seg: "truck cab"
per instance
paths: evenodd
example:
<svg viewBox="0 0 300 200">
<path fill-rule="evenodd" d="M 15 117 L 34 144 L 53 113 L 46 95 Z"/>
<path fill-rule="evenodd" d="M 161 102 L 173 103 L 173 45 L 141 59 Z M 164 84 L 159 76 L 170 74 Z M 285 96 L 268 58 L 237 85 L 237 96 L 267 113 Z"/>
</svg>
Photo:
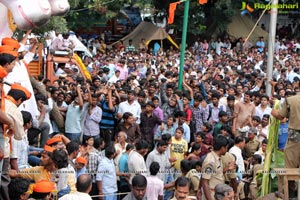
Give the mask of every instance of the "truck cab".
<svg viewBox="0 0 300 200">
<path fill-rule="evenodd" d="M 50 80 L 52 84 L 54 82 L 53 81 L 57 80 L 61 77 L 57 76 L 56 75 L 56 64 L 61 63 L 65 64 L 70 67 L 65 70 L 65 75 L 64 73 L 65 78 L 69 80 L 71 82 L 75 82 L 74 77 L 79 76 L 83 77 L 86 81 L 86 79 L 91 79 L 90 75 L 86 68 L 81 59 L 76 53 L 72 54 L 67 53 L 69 52 L 61 51 L 57 51 L 53 53 L 55 54 L 48 54 L 45 61 L 44 62 L 42 56 L 42 47 L 39 47 L 41 50 L 39 48 L 39 53 L 38 60 L 34 60 L 28 64 L 28 71 L 30 75 L 34 76 L 35 78 L 42 74 L 46 78 Z"/>
</svg>

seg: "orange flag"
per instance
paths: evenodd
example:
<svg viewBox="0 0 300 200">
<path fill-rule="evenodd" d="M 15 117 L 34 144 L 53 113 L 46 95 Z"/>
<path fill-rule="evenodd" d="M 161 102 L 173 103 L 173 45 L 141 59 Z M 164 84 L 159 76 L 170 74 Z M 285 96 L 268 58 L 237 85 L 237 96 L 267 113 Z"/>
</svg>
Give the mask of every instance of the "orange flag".
<svg viewBox="0 0 300 200">
<path fill-rule="evenodd" d="M 199 0 L 199 4 L 201 4 L 202 5 L 207 3 L 209 1 L 207 0 Z"/>
<path fill-rule="evenodd" d="M 169 7 L 169 11 L 168 24 L 173 24 L 174 20 L 175 12 L 177 5 L 181 3 L 180 2 L 179 0 L 178 2 L 170 3 Z"/>
</svg>

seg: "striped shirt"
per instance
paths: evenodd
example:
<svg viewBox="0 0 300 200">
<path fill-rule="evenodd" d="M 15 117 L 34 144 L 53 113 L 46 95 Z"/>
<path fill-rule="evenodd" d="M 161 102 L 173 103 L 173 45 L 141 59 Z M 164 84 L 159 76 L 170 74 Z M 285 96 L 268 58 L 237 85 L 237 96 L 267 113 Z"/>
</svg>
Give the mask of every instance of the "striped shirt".
<svg viewBox="0 0 300 200">
<path fill-rule="evenodd" d="M 100 125 L 100 129 L 108 129 L 112 128 L 113 129 L 115 125 L 115 117 L 117 113 L 117 109 L 115 106 L 113 111 L 110 110 L 108 106 L 108 102 L 104 99 L 103 98 L 100 102 L 100 106 L 102 109 L 102 118 L 99 124 Z"/>
</svg>

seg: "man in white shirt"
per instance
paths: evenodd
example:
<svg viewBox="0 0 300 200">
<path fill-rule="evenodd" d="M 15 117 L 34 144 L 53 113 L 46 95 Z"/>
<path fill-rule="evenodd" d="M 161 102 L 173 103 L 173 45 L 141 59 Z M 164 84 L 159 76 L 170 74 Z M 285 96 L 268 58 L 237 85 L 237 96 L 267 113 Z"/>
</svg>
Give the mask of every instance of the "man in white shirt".
<svg viewBox="0 0 300 200">
<path fill-rule="evenodd" d="M 300 45 L 298 41 L 295 39 L 295 42 L 293 48 L 296 53 L 300 48 Z"/>
<path fill-rule="evenodd" d="M 283 40 L 281 41 L 280 42 L 279 50 L 287 50 L 287 47 L 285 45 Z"/>
<path fill-rule="evenodd" d="M 136 100 L 136 96 L 135 91 L 131 90 L 127 92 L 128 96 L 128 97 L 127 101 L 123 102 L 119 104 L 119 109 L 117 115 L 117 116 L 120 120 L 125 112 L 129 112 L 133 114 L 134 117 L 137 124 L 141 124 L 140 123 L 141 107 L 139 103 Z"/>
<path fill-rule="evenodd" d="M 135 150 L 132 150 L 129 155 L 128 160 L 128 170 L 131 175 L 129 183 L 131 184 L 132 178 L 135 176 L 133 175 L 140 174 L 146 176 L 147 174 L 147 169 L 146 164 L 144 158 L 148 151 L 148 143 L 144 140 L 139 140 L 135 145 Z"/>
<path fill-rule="evenodd" d="M 16 140 L 16 139 L 12 137 L 12 152 L 10 158 L 11 168 L 19 170 L 22 169 L 26 168 L 30 168 L 29 163 L 28 165 L 28 160 L 29 144 L 27 136 L 27 130 L 32 127 L 32 117 L 30 113 L 30 112 L 25 111 L 21 111 L 23 120 L 23 124 L 25 135 L 23 135 L 22 140 Z M 17 162 L 13 161 L 16 160 Z"/>
<path fill-rule="evenodd" d="M 170 162 L 169 161 L 169 157 L 166 151 L 168 147 L 168 145 L 167 141 L 163 140 L 161 140 L 157 142 L 157 147 L 153 151 L 149 153 L 147 157 L 146 162 L 147 169 L 150 169 L 151 164 L 154 162 L 160 163 L 159 164 L 160 168 L 160 172 L 157 173 L 159 174 L 154 174 L 163 181 L 165 180 L 165 174 L 166 169 L 170 169 L 172 166 Z"/>
<path fill-rule="evenodd" d="M 92 179 L 90 175 L 88 174 L 81 174 L 77 179 L 76 185 L 77 191 L 73 193 L 62 196 L 64 197 L 59 198 L 59 200 L 92 200 L 88 193 L 91 191 L 92 187 Z"/>
<path fill-rule="evenodd" d="M 215 43 L 216 47 L 216 52 L 219 56 L 221 53 L 221 48 L 223 45 L 222 40 L 221 42 L 221 38 L 218 38 L 218 41 Z"/>
<path fill-rule="evenodd" d="M 57 68 L 55 74 L 55 76 L 59 76 L 64 75 L 66 76 L 67 75 L 65 71 L 64 72 L 65 66 L 67 64 L 63 63 L 58 63 Z"/>
<path fill-rule="evenodd" d="M 264 139 L 268 139 L 269 131 L 269 126 L 268 128 L 270 115 L 266 114 L 264 114 L 262 118 L 261 125 L 261 127 L 259 127 L 258 132 L 258 139 L 261 143 Z"/>
<path fill-rule="evenodd" d="M 238 167 L 238 169 L 239 175 L 238 173 L 239 178 L 242 178 L 242 174 L 240 174 L 245 172 L 245 168 L 244 161 L 242 154 L 242 150 L 244 149 L 245 145 L 245 138 L 241 136 L 237 136 L 235 139 L 235 144 L 229 151 L 229 153 L 234 154 L 236 158 L 236 163 Z"/>
<path fill-rule="evenodd" d="M 119 79 L 120 75 L 120 71 L 118 70 L 116 70 L 114 74 L 108 81 L 109 84 L 115 84 Z"/>
<path fill-rule="evenodd" d="M 272 110 L 268 104 L 269 102 L 269 97 L 266 95 L 262 95 L 261 97 L 261 101 L 260 105 L 256 106 L 255 111 L 256 109 L 256 115 L 260 117 L 261 120 L 263 116 L 263 115 L 267 114 L 270 115 Z"/>
</svg>

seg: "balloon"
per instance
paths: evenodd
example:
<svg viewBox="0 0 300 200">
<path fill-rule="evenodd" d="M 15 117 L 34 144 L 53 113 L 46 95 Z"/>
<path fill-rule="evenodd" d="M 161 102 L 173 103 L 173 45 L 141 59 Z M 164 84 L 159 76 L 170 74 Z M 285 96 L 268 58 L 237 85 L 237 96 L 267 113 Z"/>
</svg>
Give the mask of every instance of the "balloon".
<svg viewBox="0 0 300 200">
<path fill-rule="evenodd" d="M 44 25 L 49 21 L 51 16 L 62 16 L 69 12 L 70 6 L 68 0 L 0 0 L 0 36 L 11 36 L 13 31 L 11 26 L 13 24 L 9 18 L 9 14 L 11 13 L 15 24 L 20 30 L 27 30 L 40 27 Z"/>
<path fill-rule="evenodd" d="M 21 0 L 0 0 L 0 3 L 4 4 L 11 12 L 13 14 L 13 18 L 18 28 L 22 30 L 27 30 L 39 27 L 44 25 L 50 20 L 51 14 L 51 9 L 50 4 L 48 0 L 25 0 L 27 1 Z"/>
<path fill-rule="evenodd" d="M 68 0 L 49 0 L 49 2 L 51 6 L 51 15 L 54 16 L 62 16 L 66 14 L 67 14 L 70 8 L 70 6 Z"/>
<path fill-rule="evenodd" d="M 0 38 L 7 37 L 11 37 L 13 34 L 14 28 L 12 27 L 10 27 L 10 23 L 13 24 L 13 20 L 12 17 L 9 18 L 10 15 L 8 10 L 4 5 L 0 3 Z"/>
</svg>

